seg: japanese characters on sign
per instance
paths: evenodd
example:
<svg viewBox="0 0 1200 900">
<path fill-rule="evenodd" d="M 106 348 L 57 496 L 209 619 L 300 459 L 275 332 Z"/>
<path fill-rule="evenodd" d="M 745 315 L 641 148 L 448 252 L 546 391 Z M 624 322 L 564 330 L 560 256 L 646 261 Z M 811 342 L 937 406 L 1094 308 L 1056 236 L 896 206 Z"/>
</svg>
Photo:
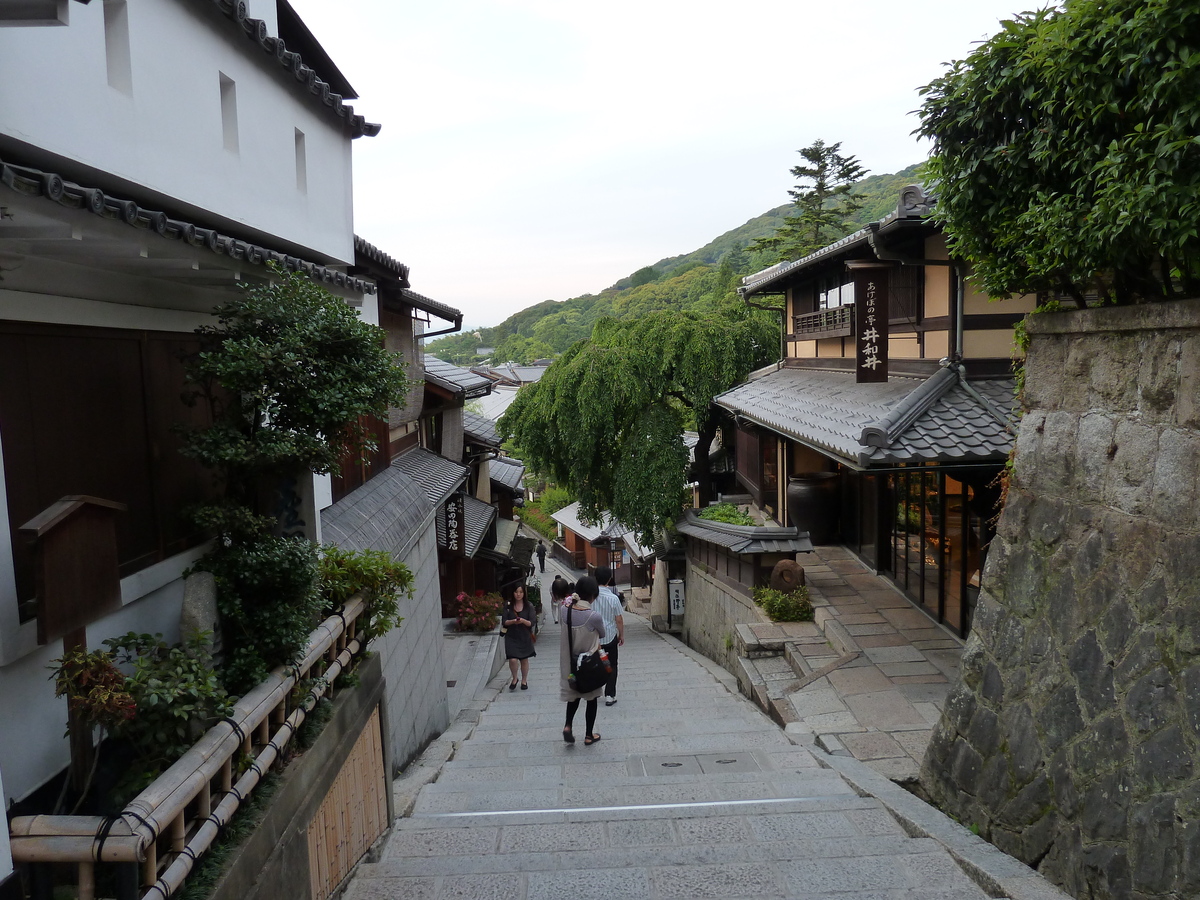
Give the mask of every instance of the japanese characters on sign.
<svg viewBox="0 0 1200 900">
<path fill-rule="evenodd" d="M 862 267 L 854 270 L 856 369 L 856 381 L 861 383 L 886 382 L 888 375 L 888 269 L 884 267 Z"/>
<path fill-rule="evenodd" d="M 450 553 L 462 554 L 464 550 L 464 496 L 460 494 L 455 494 L 448 498 L 445 504 L 446 548 Z"/>
</svg>

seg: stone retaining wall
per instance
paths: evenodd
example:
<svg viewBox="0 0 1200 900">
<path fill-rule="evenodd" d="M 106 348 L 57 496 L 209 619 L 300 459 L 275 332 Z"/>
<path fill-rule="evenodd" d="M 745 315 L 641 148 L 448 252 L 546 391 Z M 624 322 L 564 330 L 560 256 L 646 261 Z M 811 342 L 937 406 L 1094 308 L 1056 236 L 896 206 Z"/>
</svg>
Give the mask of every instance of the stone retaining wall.
<svg viewBox="0 0 1200 900">
<path fill-rule="evenodd" d="M 685 643 L 731 672 L 738 671 L 735 628 L 739 624 L 756 624 L 770 621 L 750 597 L 742 595 L 706 573 L 703 567 L 689 559 L 686 576 L 686 603 L 682 637 Z"/>
<path fill-rule="evenodd" d="M 1175 898 L 1200 896 L 1200 487 L 1200 300 L 1031 316 L 1026 395 L 1029 410 L 1021 423 L 1008 499 L 990 553 L 974 627 L 962 660 L 962 681 L 953 689 L 924 761 L 921 781 L 935 802 L 1000 848 L 1032 865 L 1078 898 Z"/>
</svg>

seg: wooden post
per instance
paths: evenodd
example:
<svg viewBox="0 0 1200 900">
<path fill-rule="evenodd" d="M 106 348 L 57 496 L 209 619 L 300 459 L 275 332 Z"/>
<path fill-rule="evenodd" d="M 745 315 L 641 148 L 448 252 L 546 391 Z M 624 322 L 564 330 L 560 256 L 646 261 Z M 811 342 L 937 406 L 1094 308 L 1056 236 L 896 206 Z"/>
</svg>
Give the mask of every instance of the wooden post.
<svg viewBox="0 0 1200 900">
<path fill-rule="evenodd" d="M 86 626 L 121 607 L 121 603 L 114 513 L 127 509 L 123 504 L 85 495 L 70 495 L 60 499 L 20 527 L 19 531 L 33 541 L 39 644 L 45 644 L 62 637 L 64 654 L 87 651 Z M 68 707 L 68 727 L 71 756 L 71 785 L 77 796 L 84 790 L 93 761 L 92 726 Z"/>
</svg>

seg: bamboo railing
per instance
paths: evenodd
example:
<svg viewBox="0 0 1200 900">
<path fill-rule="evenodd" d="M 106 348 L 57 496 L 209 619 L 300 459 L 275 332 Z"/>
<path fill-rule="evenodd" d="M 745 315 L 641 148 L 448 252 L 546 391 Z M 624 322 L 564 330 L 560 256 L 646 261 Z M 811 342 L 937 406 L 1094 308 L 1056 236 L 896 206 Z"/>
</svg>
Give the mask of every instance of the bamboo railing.
<svg viewBox="0 0 1200 900">
<path fill-rule="evenodd" d="M 330 691 L 334 680 L 364 646 L 356 635 L 358 618 L 366 613 L 365 601 L 358 595 L 311 633 L 307 652 L 297 666 L 279 668 L 236 703 L 232 714 L 205 733 L 195 745 L 114 817 L 41 815 L 14 818 L 10 824 L 11 853 L 15 863 L 64 863 L 77 865 L 78 900 L 95 900 L 95 867 L 106 863 L 137 864 L 141 870 L 137 897 L 166 900 L 179 888 L 196 863 L 281 754 L 285 746 L 317 702 Z M 288 702 L 296 683 L 313 676 L 316 684 L 298 704 Z M 254 759 L 235 781 L 239 753 Z"/>
</svg>

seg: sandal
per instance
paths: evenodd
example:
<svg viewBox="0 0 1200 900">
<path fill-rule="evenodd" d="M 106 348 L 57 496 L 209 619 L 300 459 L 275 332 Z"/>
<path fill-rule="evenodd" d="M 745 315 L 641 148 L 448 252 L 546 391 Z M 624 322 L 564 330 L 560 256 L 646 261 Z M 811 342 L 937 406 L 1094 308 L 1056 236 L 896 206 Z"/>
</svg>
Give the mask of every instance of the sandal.
<svg viewBox="0 0 1200 900">
<path fill-rule="evenodd" d="M 563 738 L 564 742 L 571 744 L 575 743 L 575 739 L 570 728 L 568 727 L 563 729 Z"/>
<path fill-rule="evenodd" d="M 591 745 L 600 741 L 602 736 L 598 733 L 594 733 L 586 736 L 584 742 L 585 746 Z"/>
</svg>

